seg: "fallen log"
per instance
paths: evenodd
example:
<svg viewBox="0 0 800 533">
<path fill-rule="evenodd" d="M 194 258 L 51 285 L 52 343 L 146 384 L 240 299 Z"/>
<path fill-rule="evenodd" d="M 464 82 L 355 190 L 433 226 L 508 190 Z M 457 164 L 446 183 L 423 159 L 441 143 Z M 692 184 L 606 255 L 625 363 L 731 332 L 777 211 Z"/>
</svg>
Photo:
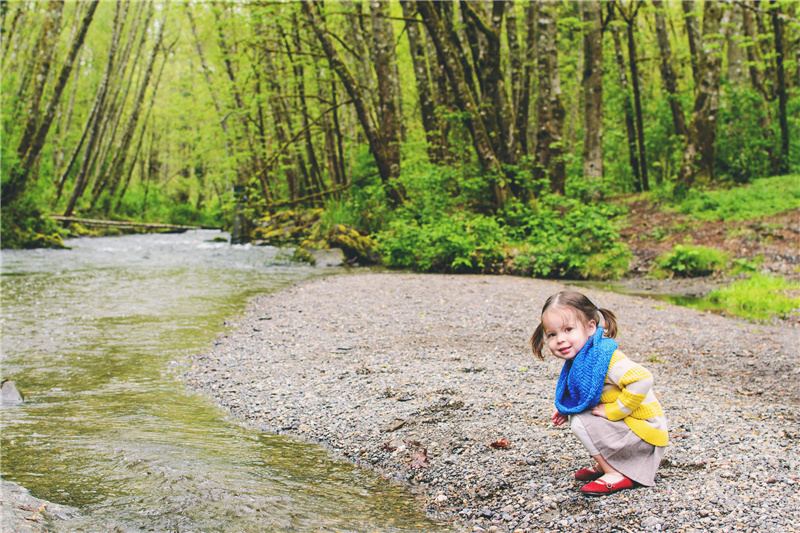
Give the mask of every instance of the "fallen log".
<svg viewBox="0 0 800 533">
<path fill-rule="evenodd" d="M 68 223 L 78 223 L 85 226 L 92 227 L 112 227 L 122 229 L 140 229 L 165 230 L 175 232 L 184 232 L 190 230 L 204 229 L 217 230 L 222 230 L 218 227 L 180 225 L 153 223 L 147 223 L 127 221 L 117 221 L 93 219 L 86 219 L 75 217 L 68 217 L 57 215 L 50 215 L 51 219 Z"/>
</svg>

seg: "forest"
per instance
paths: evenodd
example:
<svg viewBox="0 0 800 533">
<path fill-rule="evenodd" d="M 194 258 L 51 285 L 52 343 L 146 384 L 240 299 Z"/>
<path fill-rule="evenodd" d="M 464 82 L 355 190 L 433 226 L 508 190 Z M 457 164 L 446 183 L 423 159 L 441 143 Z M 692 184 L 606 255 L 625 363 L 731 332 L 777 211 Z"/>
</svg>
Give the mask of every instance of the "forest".
<svg viewBox="0 0 800 533">
<path fill-rule="evenodd" d="M 236 217 L 244 227 L 242 241 L 295 246 L 298 259 L 315 248 L 342 247 L 349 260 L 423 271 L 509 273 L 546 277 L 612 278 L 626 274 L 631 253 L 618 234 L 626 218 L 624 198 L 644 195 L 657 205 L 678 207 L 708 202 L 708 191 L 745 187 L 762 179 L 781 180 L 773 213 L 800 206 L 800 27 L 797 2 L 781 1 L 375 1 L 2 1 L 2 246 L 14 248 L 61 245 L 61 238 L 90 231 L 79 224 L 64 225 L 51 216 L 233 228 Z"/>
</svg>

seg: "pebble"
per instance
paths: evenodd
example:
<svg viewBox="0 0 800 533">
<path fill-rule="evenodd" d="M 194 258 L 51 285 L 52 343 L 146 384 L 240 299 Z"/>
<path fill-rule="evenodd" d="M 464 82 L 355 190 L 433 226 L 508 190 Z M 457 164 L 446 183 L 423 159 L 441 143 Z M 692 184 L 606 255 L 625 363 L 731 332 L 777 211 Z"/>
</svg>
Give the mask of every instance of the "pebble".
<svg viewBox="0 0 800 533">
<path fill-rule="evenodd" d="M 669 420 L 670 441 L 655 484 L 599 498 L 584 498 L 572 473 L 591 464 L 583 448 L 567 428 L 552 426 L 553 392 L 561 364 L 552 357 L 540 363 L 530 354 L 529 339 L 545 299 L 565 286 L 555 282 L 504 276 L 461 276 L 396 273 L 355 273 L 304 282 L 276 293 L 255 297 L 248 310 L 208 351 L 195 355 L 184 377 L 188 386 L 211 396 L 218 405 L 249 426 L 322 444 L 338 456 L 419 491 L 424 509 L 433 519 L 450 521 L 456 531 L 519 533 L 554 531 L 750 531 L 782 533 L 796 530 L 800 520 L 798 422 L 800 402 L 798 328 L 791 325 L 760 325 L 646 299 L 585 289 L 595 304 L 612 309 L 618 316 L 620 349 L 654 373 L 656 390 Z M 423 450 L 428 461 L 417 469 L 410 464 Z"/>
</svg>

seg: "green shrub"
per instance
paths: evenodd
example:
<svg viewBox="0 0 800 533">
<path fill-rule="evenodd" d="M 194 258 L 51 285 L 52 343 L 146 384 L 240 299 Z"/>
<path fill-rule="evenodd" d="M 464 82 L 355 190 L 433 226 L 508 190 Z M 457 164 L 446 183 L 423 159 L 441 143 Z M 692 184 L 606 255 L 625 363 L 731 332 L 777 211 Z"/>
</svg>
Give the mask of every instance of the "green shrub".
<svg viewBox="0 0 800 533">
<path fill-rule="evenodd" d="M 747 279 L 736 282 L 722 289 L 716 290 L 709 295 L 709 299 L 721 308 L 742 317 L 758 321 L 765 321 L 777 316 L 781 318 L 800 317 L 800 283 L 791 283 L 780 277 L 760 274 L 755 274 Z"/>
<path fill-rule="evenodd" d="M 728 262 L 728 254 L 718 249 L 696 246 L 677 244 L 672 251 L 662 254 L 656 258 L 656 267 L 650 272 L 653 277 L 661 278 L 665 277 L 669 278 L 676 277 L 685 278 L 711 275 L 724 269 Z"/>
<path fill-rule="evenodd" d="M 800 208 L 800 176 L 796 175 L 783 176 L 759 179 L 746 186 L 729 189 L 720 189 L 711 191 L 691 190 L 679 206 L 679 211 L 707 221 L 722 220 L 743 220 L 765 216 L 769 216 Z"/>
<path fill-rule="evenodd" d="M 504 261 L 504 236 L 496 219 L 478 214 L 463 212 L 456 214 L 446 214 L 426 222 L 420 222 L 404 217 L 399 217 L 390 223 L 388 229 L 378 235 L 379 248 L 384 264 L 390 267 L 403 268 L 421 271 L 465 273 L 472 272 L 496 272 L 501 268 Z"/>
<path fill-rule="evenodd" d="M 514 265 L 516 273 L 538 277 L 561 278 L 587 278 L 614 279 L 626 274 L 631 255 L 626 245 L 619 242 L 619 236 L 614 219 L 623 212 L 621 208 L 604 203 L 591 205 L 559 196 L 546 195 L 542 197 L 533 209 L 515 215 L 515 220 L 509 217 L 519 248 L 515 254 Z"/>
</svg>

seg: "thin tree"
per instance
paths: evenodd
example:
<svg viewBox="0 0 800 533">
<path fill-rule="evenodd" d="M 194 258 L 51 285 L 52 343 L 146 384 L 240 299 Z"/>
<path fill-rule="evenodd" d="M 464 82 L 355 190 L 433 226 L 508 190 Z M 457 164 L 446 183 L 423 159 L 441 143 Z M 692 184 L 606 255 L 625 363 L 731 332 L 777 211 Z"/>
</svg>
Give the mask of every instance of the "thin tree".
<svg viewBox="0 0 800 533">
<path fill-rule="evenodd" d="M 638 146 L 638 159 L 640 167 L 640 175 L 642 190 L 650 191 L 644 133 L 644 124 L 641 97 L 640 81 L 637 52 L 636 48 L 635 29 L 637 22 L 637 15 L 642 3 L 632 3 L 626 12 L 625 6 L 618 0 L 617 5 L 618 11 L 626 23 L 628 56 L 631 75 L 631 86 L 633 95 L 637 142 Z"/>
<path fill-rule="evenodd" d="M 721 32 L 723 15 L 728 12 L 721 3 L 715 0 L 708 0 L 704 5 L 702 37 L 698 47 L 698 83 L 695 93 L 695 98 L 687 142 L 685 147 L 678 178 L 680 187 L 676 187 L 676 193 L 679 197 L 698 180 L 708 184 L 714 180 L 714 170 L 717 116 L 718 118 L 724 36 Z"/>
<path fill-rule="evenodd" d="M 494 149 L 490 135 L 474 96 L 475 89 L 471 79 L 471 68 L 469 74 L 465 70 L 465 64 L 468 64 L 465 54 L 455 43 L 457 39 L 449 25 L 444 24 L 437 7 L 431 1 L 421 1 L 416 4 L 419 12 L 437 51 L 437 55 L 444 66 L 452 89 L 454 103 L 464 115 L 464 121 L 469 131 L 478 160 L 483 169 L 493 175 L 492 188 L 494 205 L 499 208 L 505 203 L 508 193 L 500 162 Z M 443 12 L 446 4 L 441 7 Z"/>
<path fill-rule="evenodd" d="M 321 17 L 318 4 L 309 2 L 302 2 L 301 6 L 309 24 L 328 58 L 329 62 L 347 91 L 354 106 L 360 123 L 365 133 L 382 181 L 387 190 L 387 196 L 394 204 L 402 204 L 404 194 L 400 185 L 396 180 L 399 175 L 400 167 L 399 162 L 392 161 L 386 140 L 372 118 L 372 107 L 366 98 L 356 80 L 333 45 L 325 23 Z"/>
<path fill-rule="evenodd" d="M 9 189 L 3 191 L 2 206 L 16 199 L 24 188 L 29 176 L 29 170 L 40 154 L 55 115 L 55 111 L 68 80 L 76 58 L 83 45 L 86 34 L 94 16 L 99 0 L 93 0 L 89 5 L 84 15 L 82 23 L 71 44 L 65 60 L 58 77 L 42 120 L 37 129 L 31 144 L 27 149 L 21 166 L 15 171 L 20 174 L 12 174 L 9 180 Z"/>
<path fill-rule="evenodd" d="M 537 46 L 538 64 L 538 87 L 536 103 L 537 111 L 536 138 L 536 176 L 540 179 L 548 179 L 552 192 L 561 194 L 565 193 L 566 170 L 564 158 L 563 133 L 564 108 L 562 104 L 557 44 L 557 3 L 549 0 L 541 2 L 541 8 L 538 20 L 538 42 Z"/>
<path fill-rule="evenodd" d="M 584 99 L 584 129 L 583 168 L 584 180 L 603 180 L 603 150 L 602 146 L 603 130 L 603 51 L 602 16 L 599 0 L 590 0 L 581 3 L 582 18 L 585 26 L 583 39 L 584 57 L 583 85 Z"/>
<path fill-rule="evenodd" d="M 675 133 L 685 140 L 687 138 L 686 121 L 677 86 L 677 76 L 673 66 L 672 53 L 665 18 L 667 4 L 661 0 L 653 0 L 656 36 L 660 54 L 660 61 L 659 65 L 663 85 L 670 105 Z"/>
<path fill-rule="evenodd" d="M 637 192 L 642 192 L 642 184 L 639 167 L 639 160 L 637 154 L 637 147 L 635 121 L 633 109 L 627 76 L 627 68 L 625 62 L 623 49 L 619 32 L 616 25 L 612 24 L 610 26 L 614 44 L 615 56 L 618 74 L 618 79 L 622 93 L 622 104 L 626 130 L 629 160 L 634 180 L 634 187 Z"/>
</svg>

